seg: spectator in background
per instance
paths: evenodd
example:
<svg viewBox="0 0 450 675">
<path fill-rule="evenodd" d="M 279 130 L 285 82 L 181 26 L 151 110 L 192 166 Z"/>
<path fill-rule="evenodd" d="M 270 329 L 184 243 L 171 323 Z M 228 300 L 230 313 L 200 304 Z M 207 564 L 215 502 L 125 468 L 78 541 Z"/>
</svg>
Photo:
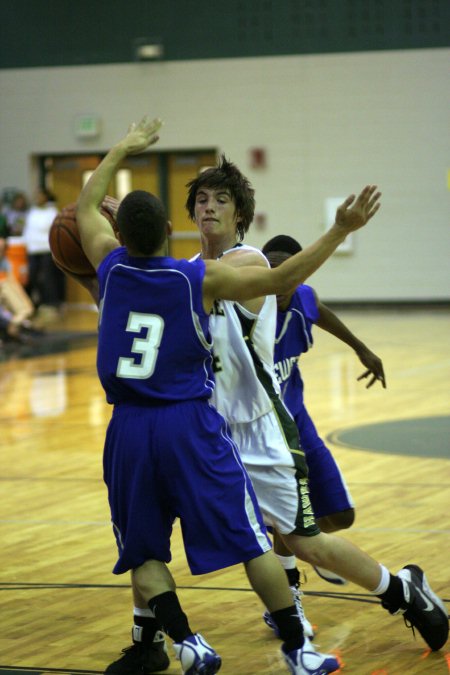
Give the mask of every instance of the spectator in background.
<svg viewBox="0 0 450 675">
<path fill-rule="evenodd" d="M 5 207 L 4 212 L 8 229 L 8 236 L 21 237 L 24 229 L 26 217 L 29 209 L 27 197 L 24 192 L 16 192 L 13 196 L 9 205 Z"/>
<path fill-rule="evenodd" d="M 12 273 L 11 266 L 5 254 L 7 245 L 7 241 L 5 237 L 0 237 L 0 341 L 4 340 L 6 341 L 11 340 L 21 342 L 28 341 L 28 337 L 38 334 L 30 320 L 34 310 L 33 304 L 21 285 L 16 279 Z"/>
<path fill-rule="evenodd" d="M 35 196 L 35 205 L 31 207 L 26 217 L 23 235 L 27 251 L 29 270 L 28 292 L 33 302 L 34 306 L 38 311 L 39 319 L 46 323 L 56 318 L 64 300 L 65 288 L 65 281 L 63 273 L 54 264 L 50 250 L 49 241 L 49 232 L 53 221 L 58 212 L 55 202 L 55 198 L 46 188 L 39 188 Z"/>
<path fill-rule="evenodd" d="M 6 239 L 8 235 L 8 228 L 6 216 L 2 213 L 0 211 L 0 239 L 4 241 L 6 244 Z"/>
</svg>

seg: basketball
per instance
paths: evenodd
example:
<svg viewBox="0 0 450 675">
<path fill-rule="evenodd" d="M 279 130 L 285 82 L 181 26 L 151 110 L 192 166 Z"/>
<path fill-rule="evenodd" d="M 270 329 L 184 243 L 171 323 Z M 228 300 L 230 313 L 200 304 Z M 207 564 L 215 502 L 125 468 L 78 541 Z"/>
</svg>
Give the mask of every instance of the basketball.
<svg viewBox="0 0 450 675">
<path fill-rule="evenodd" d="M 54 220 L 49 233 L 49 241 L 51 253 L 55 262 L 62 270 L 76 275 L 92 277 L 97 274 L 85 254 L 82 248 L 76 217 L 76 202 L 64 207 Z M 107 218 L 115 233 L 117 230 L 115 217 L 119 203 L 114 197 L 106 196 L 101 205 L 100 212 Z"/>
</svg>

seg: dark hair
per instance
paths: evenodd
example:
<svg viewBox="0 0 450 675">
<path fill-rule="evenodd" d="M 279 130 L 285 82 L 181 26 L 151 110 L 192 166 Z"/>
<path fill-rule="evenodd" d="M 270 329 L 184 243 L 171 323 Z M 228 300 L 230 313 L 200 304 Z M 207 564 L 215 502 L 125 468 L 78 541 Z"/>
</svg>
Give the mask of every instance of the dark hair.
<svg viewBox="0 0 450 675">
<path fill-rule="evenodd" d="M 38 192 L 42 193 L 46 198 L 47 202 L 56 202 L 56 197 L 53 192 L 46 187 L 45 186 L 41 186 L 38 188 Z"/>
<path fill-rule="evenodd" d="M 163 204 L 154 194 L 141 190 L 135 190 L 127 195 L 121 202 L 117 212 L 117 226 L 126 246 L 138 251 L 145 255 L 152 255 L 163 243 L 167 235 L 167 216 Z"/>
<path fill-rule="evenodd" d="M 255 204 L 254 191 L 249 181 L 232 162 L 228 161 L 224 155 L 221 155 L 217 166 L 209 168 L 202 172 L 197 177 L 186 184 L 188 191 L 188 196 L 185 206 L 191 220 L 195 221 L 195 204 L 197 192 L 202 188 L 216 189 L 223 188 L 229 191 L 231 197 L 235 204 L 236 210 L 236 216 L 240 219 L 237 223 L 236 230 L 239 240 L 242 241 L 249 228 L 254 216 Z"/>
<path fill-rule="evenodd" d="M 271 239 L 263 246 L 262 251 L 266 256 L 269 252 L 285 253 L 291 255 L 293 255 L 301 251 L 302 251 L 302 247 L 294 238 L 287 235 L 277 235 Z"/>
</svg>

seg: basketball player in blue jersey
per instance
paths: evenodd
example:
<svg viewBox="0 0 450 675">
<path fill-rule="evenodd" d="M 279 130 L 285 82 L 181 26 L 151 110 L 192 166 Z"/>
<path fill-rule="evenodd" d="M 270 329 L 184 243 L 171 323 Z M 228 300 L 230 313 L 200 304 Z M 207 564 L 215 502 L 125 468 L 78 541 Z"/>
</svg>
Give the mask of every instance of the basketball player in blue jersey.
<svg viewBox="0 0 450 675">
<path fill-rule="evenodd" d="M 341 207 L 350 212 L 315 244 L 275 269 L 254 267 L 237 269 L 213 260 L 179 261 L 167 256 L 170 227 L 160 200 L 146 192 L 136 190 L 123 199 L 117 214 L 118 240 L 99 208 L 119 163 L 129 154 L 140 153 L 157 140 L 161 121 L 144 118 L 106 155 L 82 191 L 78 202 L 77 215 L 82 247 L 97 273 L 99 288 L 99 326 L 97 370 L 108 401 L 114 406 L 104 446 L 104 474 L 119 555 L 113 573 L 131 572 L 135 592 L 144 600 L 155 629 L 146 642 L 151 645 L 157 627 L 172 638 L 184 675 L 211 675 L 220 669 L 221 659 L 201 635 L 192 631 L 175 592 L 175 583 L 168 569 L 172 524 L 176 517 L 180 519 L 186 555 L 192 574 L 202 574 L 243 562 L 251 584 L 267 608 L 283 642 L 282 653 L 292 675 L 335 672 L 339 663 L 333 656 L 317 653 L 304 635 L 283 570 L 272 551 L 252 486 L 224 420 L 210 401 L 214 388 L 208 315 L 219 298 L 241 302 L 268 293 L 287 293 L 318 268 L 350 232 L 362 227 L 377 208 L 378 196 L 372 186 L 365 189 L 352 208 L 353 196 Z M 168 657 L 147 664 L 138 640 L 119 660 L 106 669 L 106 673 L 150 673 L 167 669 Z M 231 199 L 227 199 L 227 210 L 234 209 Z"/>
<path fill-rule="evenodd" d="M 214 342 L 215 387 L 213 401 L 229 423 L 244 464 L 251 478 L 266 525 L 271 526 L 281 538 L 286 548 L 299 558 L 359 585 L 381 599 L 383 607 L 393 614 L 400 614 L 419 631 L 432 650 L 440 649 L 447 642 L 449 628 L 447 611 L 442 601 L 431 589 L 423 571 L 418 565 L 407 565 L 394 575 L 359 548 L 337 535 L 319 531 L 309 498 L 305 454 L 299 444 L 298 431 L 292 417 L 282 402 L 273 362 L 273 353 L 276 325 L 276 299 L 272 296 L 262 296 L 250 301 L 235 303 L 223 299 L 215 304 L 210 321 L 210 328 Z M 218 259 L 221 264 L 241 270 L 247 266 L 268 267 L 268 261 L 260 251 L 242 243 L 254 216 L 254 191 L 237 167 L 222 157 L 218 166 L 206 170 L 188 184 L 187 211 L 201 233 L 202 259 Z M 370 208 L 361 210 L 359 199 L 364 201 L 366 188 L 355 201 L 353 195 L 337 210 L 335 226 L 356 217 L 355 209 L 366 223 L 377 211 L 379 194 L 373 188 Z M 292 593 L 299 600 L 294 579 Z"/>
<path fill-rule="evenodd" d="M 297 360 L 313 346 L 312 327 L 317 325 L 350 346 L 366 369 L 358 380 L 369 378 L 367 389 L 378 381 L 386 388 L 386 384 L 382 360 L 350 331 L 348 327 L 326 306 L 319 300 L 313 288 L 303 283 L 293 293 L 286 296 L 277 296 L 277 322 L 274 353 L 274 367 L 284 403 L 294 418 L 299 432 L 301 446 L 305 453 L 308 467 L 308 483 L 311 502 L 318 525 L 323 532 L 333 532 L 351 527 L 355 516 L 353 501 L 341 472 L 332 454 L 318 434 L 315 426 L 307 411 L 303 397 L 303 382 Z M 290 236 L 278 235 L 267 242 L 262 249 L 272 268 L 277 266 L 292 255 L 302 250 L 300 244 Z M 291 577 L 299 579 L 295 557 L 284 546 L 279 537 L 274 537 L 274 551 L 283 559 L 283 565 Z M 324 569 L 316 568 L 317 573 L 324 579 L 334 584 L 341 585 L 347 583 L 344 579 Z"/>
<path fill-rule="evenodd" d="M 284 402 L 296 421 L 302 448 L 305 452 L 308 466 L 308 479 L 310 496 L 316 519 L 322 531 L 331 532 L 351 527 L 355 516 L 353 503 L 336 462 L 318 434 L 305 406 L 303 395 L 304 385 L 298 365 L 299 357 L 313 346 L 312 327 L 316 325 L 335 336 L 353 349 L 366 370 L 357 380 L 369 378 L 367 389 L 379 381 L 385 389 L 386 381 L 382 361 L 325 305 L 320 300 L 312 287 L 302 283 L 293 293 L 286 296 L 277 296 L 277 323 L 274 352 L 274 366 Z M 303 248 L 291 236 L 279 235 L 268 241 L 262 249 L 271 266 L 275 267 Z M 342 584 L 332 576 L 319 570 L 320 575 L 332 583 Z"/>
</svg>

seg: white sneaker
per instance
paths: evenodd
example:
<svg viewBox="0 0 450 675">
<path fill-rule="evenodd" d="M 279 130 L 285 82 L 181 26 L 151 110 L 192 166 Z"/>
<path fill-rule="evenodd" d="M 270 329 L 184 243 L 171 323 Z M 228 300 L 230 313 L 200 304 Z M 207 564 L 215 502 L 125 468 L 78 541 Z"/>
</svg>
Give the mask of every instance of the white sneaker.
<svg viewBox="0 0 450 675">
<path fill-rule="evenodd" d="M 303 593 L 300 589 L 300 586 L 290 586 L 290 589 L 293 596 L 295 605 L 302 624 L 305 637 L 310 638 L 314 638 L 314 630 L 312 625 L 305 615 L 302 603 L 302 599 Z"/>
<path fill-rule="evenodd" d="M 291 591 L 296 609 L 303 627 L 303 630 L 305 637 L 312 638 L 314 637 L 314 630 L 312 625 L 305 615 L 303 608 L 301 597 L 303 594 L 299 586 L 290 586 Z M 268 626 L 274 631 L 275 635 L 279 638 L 278 628 L 272 618 L 270 612 L 266 610 L 263 615 L 263 619 Z"/>
<path fill-rule="evenodd" d="M 339 669 L 339 661 L 332 655 L 319 653 L 315 651 L 313 646 L 307 637 L 301 649 L 294 650 L 290 652 L 285 651 L 284 644 L 282 647 L 282 653 L 292 675 L 326 675 L 334 672 Z"/>
<path fill-rule="evenodd" d="M 319 576 L 326 581 L 332 584 L 337 585 L 345 585 L 349 582 L 346 579 L 324 568 L 314 566 L 314 569 Z"/>
<path fill-rule="evenodd" d="M 218 672 L 221 666 L 221 658 L 209 644 L 205 640 L 201 635 L 197 633 L 187 638 L 182 643 L 174 643 L 173 645 L 177 659 L 179 659 L 181 663 L 183 675 L 213 675 Z"/>
</svg>

